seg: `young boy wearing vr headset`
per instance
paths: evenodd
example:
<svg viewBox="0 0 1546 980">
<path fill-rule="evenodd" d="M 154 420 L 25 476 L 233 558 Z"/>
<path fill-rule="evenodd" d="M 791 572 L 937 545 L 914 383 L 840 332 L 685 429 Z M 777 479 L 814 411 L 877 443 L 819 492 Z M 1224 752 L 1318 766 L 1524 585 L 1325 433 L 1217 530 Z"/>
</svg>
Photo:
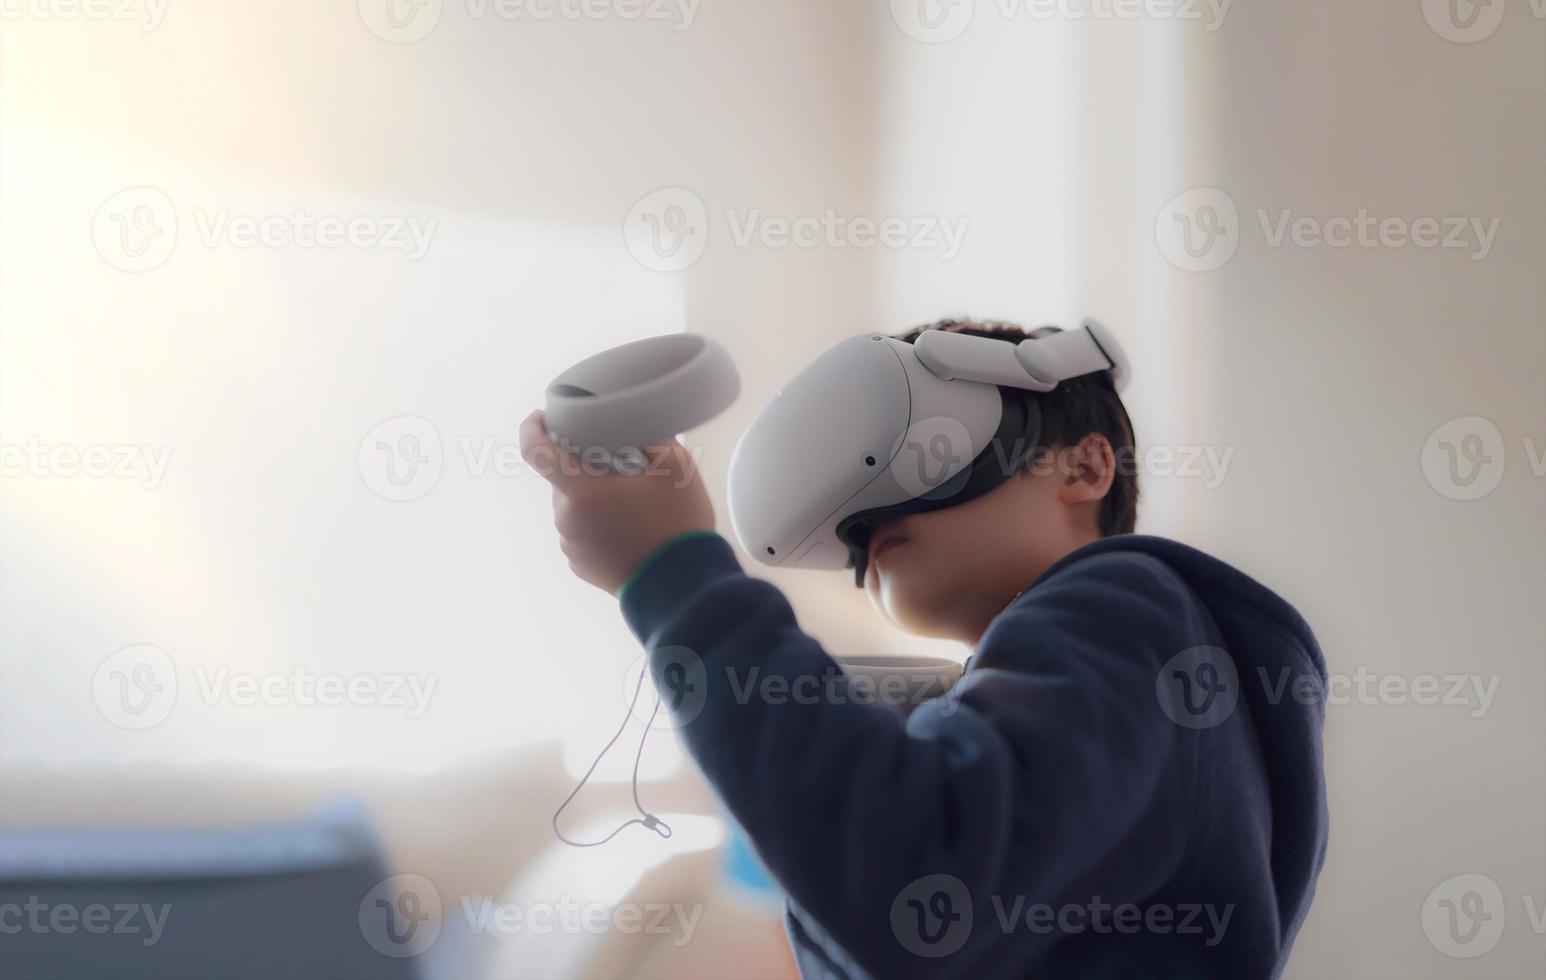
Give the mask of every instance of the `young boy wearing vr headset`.
<svg viewBox="0 0 1546 980">
<path fill-rule="evenodd" d="M 1078 331 L 1030 333 L 1010 324 L 945 320 L 892 339 L 874 334 L 835 346 L 782 392 L 744 435 L 731 468 L 731 509 L 746 552 L 766 563 L 852 569 L 878 609 L 904 630 L 970 644 L 969 669 L 949 693 L 903 714 L 834 689 L 837 665 L 801 628 L 780 590 L 742 572 L 685 447 L 660 447 L 665 480 L 547 466 L 562 549 L 577 576 L 616 595 L 664 693 L 682 684 L 685 649 L 701 708 L 680 730 L 693 755 L 788 896 L 790 938 L 805 978 L 1277 976 L 1308 908 L 1327 842 L 1320 744 L 1325 667 L 1311 630 L 1283 599 L 1229 566 L 1176 542 L 1133 534 L 1139 489 L 1132 427 L 1117 389 L 1127 369 L 1114 337 L 1091 321 Z M 747 677 L 779 678 L 787 691 L 818 677 L 826 698 L 747 698 Z M 522 451 L 533 465 L 557 452 L 536 412 L 521 426 Z M 821 462 L 848 471 L 809 475 L 810 500 L 788 490 L 790 476 Z M 813 405 L 807 395 L 848 388 L 849 412 Z M 906 429 L 873 451 L 871 428 L 906 418 Z M 950 462 L 936 481 L 921 475 L 937 460 Z"/>
</svg>

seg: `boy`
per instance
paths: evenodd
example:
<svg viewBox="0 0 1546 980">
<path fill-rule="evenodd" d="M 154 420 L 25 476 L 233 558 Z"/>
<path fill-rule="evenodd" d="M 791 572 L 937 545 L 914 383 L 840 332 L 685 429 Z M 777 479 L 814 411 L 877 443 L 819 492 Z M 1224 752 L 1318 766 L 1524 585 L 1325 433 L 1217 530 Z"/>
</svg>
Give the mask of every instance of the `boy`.
<svg viewBox="0 0 1546 980">
<path fill-rule="evenodd" d="M 892 708 L 845 698 L 747 698 L 747 680 L 830 678 L 835 663 L 799 625 L 777 588 L 743 573 L 728 543 L 713 532 L 715 513 L 684 449 L 667 454 L 672 480 L 586 474 L 538 463 L 555 452 L 536 412 L 522 425 L 522 450 L 535 469 L 553 471 L 555 521 L 571 567 L 580 578 L 619 595 L 624 617 L 649 650 L 658 685 L 682 647 L 701 661 L 702 707 L 680 731 L 701 768 L 788 895 L 790 941 L 806 978 L 1276 976 L 1306 911 L 1324 855 L 1326 821 L 1320 750 L 1324 665 L 1309 627 L 1282 599 L 1230 567 L 1178 543 L 1133 534 L 1138 493 L 1132 426 L 1107 373 L 1074 378 L 1041 395 L 1042 447 L 995 488 L 966 502 L 882 523 L 870 535 L 863 584 L 877 608 L 905 630 L 971 644 L 969 668 L 947 696 L 922 704 L 905 719 Z M 1008 324 L 943 321 L 899 337 L 910 343 L 929 328 L 1017 341 L 1034 335 Z"/>
</svg>

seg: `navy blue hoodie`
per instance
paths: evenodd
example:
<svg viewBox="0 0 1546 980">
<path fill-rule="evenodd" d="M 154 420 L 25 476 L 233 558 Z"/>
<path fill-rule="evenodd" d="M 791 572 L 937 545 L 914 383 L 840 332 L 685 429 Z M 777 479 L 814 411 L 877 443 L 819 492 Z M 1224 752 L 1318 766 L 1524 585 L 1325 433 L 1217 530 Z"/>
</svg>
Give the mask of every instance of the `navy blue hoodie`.
<svg viewBox="0 0 1546 980">
<path fill-rule="evenodd" d="M 1107 538 L 1067 555 L 1028 586 L 986 629 L 961 680 L 947 695 L 924 703 L 908 716 L 848 689 L 830 656 L 800 626 L 778 588 L 744 574 L 723 537 L 701 534 L 676 539 L 650 557 L 621 594 L 624 617 L 651 653 L 653 676 L 695 760 L 787 894 L 790 939 L 806 978 L 1021 977 L 1270 977 L 1281 971 L 1323 862 L 1327 821 L 1320 752 L 1326 669 L 1311 630 L 1290 605 L 1247 576 L 1186 545 L 1136 534 Z"/>
</svg>

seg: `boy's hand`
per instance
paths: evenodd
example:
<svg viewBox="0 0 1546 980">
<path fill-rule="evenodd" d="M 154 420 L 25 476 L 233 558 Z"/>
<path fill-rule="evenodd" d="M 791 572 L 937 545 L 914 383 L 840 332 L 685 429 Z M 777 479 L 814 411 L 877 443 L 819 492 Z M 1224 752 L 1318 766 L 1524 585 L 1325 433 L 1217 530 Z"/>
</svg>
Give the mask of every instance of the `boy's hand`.
<svg viewBox="0 0 1546 980">
<path fill-rule="evenodd" d="M 583 580 L 615 595 L 646 556 L 659 546 L 682 532 L 714 528 L 714 511 L 689 449 L 674 441 L 646 449 L 647 464 L 641 473 L 627 475 L 602 470 L 598 463 L 554 444 L 547 436 L 542 411 L 532 412 L 521 424 L 519 439 L 522 455 L 529 466 L 553 485 L 554 522 L 560 536 L 560 546 L 573 572 Z"/>
</svg>

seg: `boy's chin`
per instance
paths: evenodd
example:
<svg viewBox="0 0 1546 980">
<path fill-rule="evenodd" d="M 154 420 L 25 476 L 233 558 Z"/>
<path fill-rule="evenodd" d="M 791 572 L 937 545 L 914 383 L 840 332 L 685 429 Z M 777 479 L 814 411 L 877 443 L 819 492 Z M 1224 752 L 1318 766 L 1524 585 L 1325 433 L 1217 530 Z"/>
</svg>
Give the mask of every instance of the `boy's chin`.
<svg viewBox="0 0 1546 980">
<path fill-rule="evenodd" d="M 872 570 L 867 577 L 867 590 L 873 603 L 894 625 L 912 634 L 930 637 L 946 636 L 948 632 L 941 615 L 939 590 L 936 583 L 920 581 L 900 570 Z"/>
</svg>

